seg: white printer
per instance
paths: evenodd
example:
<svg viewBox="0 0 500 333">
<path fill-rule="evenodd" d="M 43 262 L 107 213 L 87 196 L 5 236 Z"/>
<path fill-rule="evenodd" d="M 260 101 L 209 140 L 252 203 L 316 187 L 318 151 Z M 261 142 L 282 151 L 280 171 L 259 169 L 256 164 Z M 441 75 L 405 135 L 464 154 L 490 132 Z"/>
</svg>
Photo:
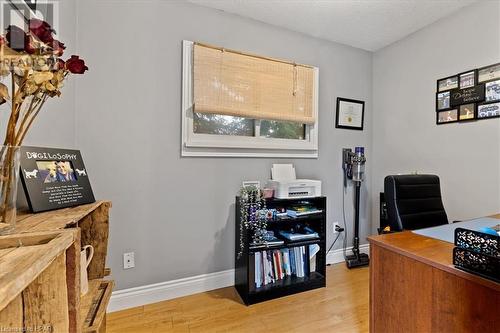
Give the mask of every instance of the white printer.
<svg viewBox="0 0 500 333">
<path fill-rule="evenodd" d="M 321 181 L 317 180 L 300 179 L 296 179 L 295 167 L 291 164 L 273 164 L 271 171 L 272 179 L 267 182 L 267 187 L 274 189 L 274 197 L 279 199 L 300 198 L 305 198 L 321 196 Z"/>
</svg>

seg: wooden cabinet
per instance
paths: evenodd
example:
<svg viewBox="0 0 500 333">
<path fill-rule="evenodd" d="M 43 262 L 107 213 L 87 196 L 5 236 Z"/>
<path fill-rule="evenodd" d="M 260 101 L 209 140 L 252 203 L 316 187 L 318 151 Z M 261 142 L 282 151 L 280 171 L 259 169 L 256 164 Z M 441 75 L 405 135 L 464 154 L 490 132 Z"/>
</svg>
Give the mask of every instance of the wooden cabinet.
<svg viewBox="0 0 500 333">
<path fill-rule="evenodd" d="M 109 228 L 109 214 L 110 202 L 100 201 L 95 203 L 81 206 L 36 214 L 19 214 L 15 234 L 0 237 L 0 328 L 7 331 L 74 332 L 105 332 L 105 324 L 106 310 L 113 286 L 113 281 L 104 279 L 110 272 L 105 266 Z M 94 257 L 88 268 L 89 292 L 82 297 L 80 293 L 80 250 L 83 245 L 92 245 L 94 249 Z"/>
</svg>

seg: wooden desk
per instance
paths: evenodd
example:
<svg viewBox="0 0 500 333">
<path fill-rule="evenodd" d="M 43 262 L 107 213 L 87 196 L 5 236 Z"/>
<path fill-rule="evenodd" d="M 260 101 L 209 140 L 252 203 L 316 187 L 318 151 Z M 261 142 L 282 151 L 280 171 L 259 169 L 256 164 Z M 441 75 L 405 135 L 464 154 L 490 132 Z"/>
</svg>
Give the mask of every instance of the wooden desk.
<svg viewBox="0 0 500 333">
<path fill-rule="evenodd" d="M 405 332 L 482 332 L 500 332 L 500 284 L 455 268 L 452 263 L 452 252 L 454 244 L 419 235 L 409 231 L 399 233 L 368 237 L 370 244 L 370 332 L 378 333 Z M 500 214 L 493 217 L 500 219 Z"/>
</svg>

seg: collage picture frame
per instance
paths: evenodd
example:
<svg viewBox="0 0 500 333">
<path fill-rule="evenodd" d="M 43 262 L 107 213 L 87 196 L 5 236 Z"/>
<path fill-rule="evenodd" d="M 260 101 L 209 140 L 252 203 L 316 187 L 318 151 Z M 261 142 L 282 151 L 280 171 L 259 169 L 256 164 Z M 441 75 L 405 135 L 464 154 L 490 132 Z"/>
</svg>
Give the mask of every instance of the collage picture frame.
<svg viewBox="0 0 500 333">
<path fill-rule="evenodd" d="M 460 73 L 437 80 L 436 99 L 436 124 L 439 125 L 460 122 L 467 122 L 484 119 L 496 118 L 500 117 L 500 63 L 496 63 L 491 65 Z"/>
</svg>

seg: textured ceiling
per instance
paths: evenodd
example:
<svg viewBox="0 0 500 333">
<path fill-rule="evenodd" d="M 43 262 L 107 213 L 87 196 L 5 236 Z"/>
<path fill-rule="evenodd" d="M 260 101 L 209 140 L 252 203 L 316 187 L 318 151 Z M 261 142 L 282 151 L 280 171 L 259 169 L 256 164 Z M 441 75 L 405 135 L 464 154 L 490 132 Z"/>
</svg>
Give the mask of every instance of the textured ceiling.
<svg viewBox="0 0 500 333">
<path fill-rule="evenodd" d="M 203 6 L 214 8 L 299 32 L 312 36 L 349 45 L 370 51 L 376 51 L 472 3 L 478 0 L 312 0 L 187 0 Z"/>
</svg>

